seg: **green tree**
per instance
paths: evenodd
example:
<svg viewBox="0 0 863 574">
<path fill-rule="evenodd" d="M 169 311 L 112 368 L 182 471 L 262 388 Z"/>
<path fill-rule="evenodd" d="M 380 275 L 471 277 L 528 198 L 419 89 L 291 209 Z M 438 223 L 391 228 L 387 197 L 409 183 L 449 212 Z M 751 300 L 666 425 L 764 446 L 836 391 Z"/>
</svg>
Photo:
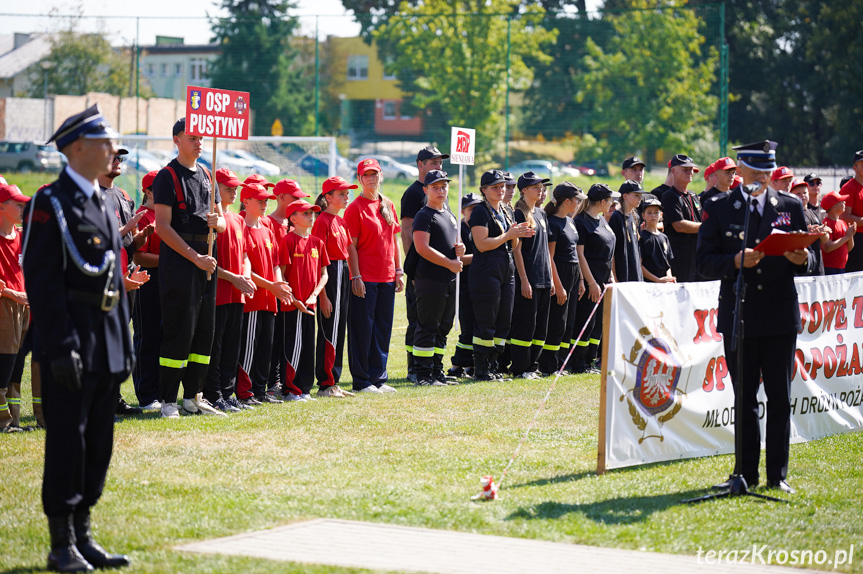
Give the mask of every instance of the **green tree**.
<svg viewBox="0 0 863 574">
<path fill-rule="evenodd" d="M 533 78 L 532 70 L 523 63 L 526 54 L 539 61 L 547 60 L 544 50 L 557 33 L 541 28 L 543 9 L 537 6 L 519 8 L 518 0 L 457 0 L 451 3 L 444 0 L 427 0 L 417 7 L 402 2 L 398 12 L 377 27 L 373 34 L 383 53 L 393 55 L 388 67 L 395 74 L 405 95 L 407 113 L 419 111 L 426 117 L 426 123 L 437 130 L 437 141 L 447 141 L 450 124 L 478 129 L 478 162 L 487 161 L 496 144 L 504 137 L 508 30 L 510 26 L 509 87 L 514 90 L 526 90 Z M 501 14 L 512 14 L 511 19 Z"/>
<path fill-rule="evenodd" d="M 603 47 L 589 37 L 586 42 L 585 72 L 581 75 L 577 101 L 590 104 L 592 114 L 589 123 L 591 132 L 607 144 L 603 146 L 612 157 L 621 157 L 639 151 L 649 158 L 652 151 L 662 148 L 676 152 L 694 150 L 699 140 L 716 137 L 713 125 L 717 114 L 718 98 L 713 95 L 719 54 L 713 46 L 707 46 L 701 31 L 701 21 L 694 11 L 685 8 L 686 0 L 629 0 L 630 12 L 604 14 L 615 33 Z"/>
<path fill-rule="evenodd" d="M 311 92 L 314 80 L 306 59 L 300 56 L 300 44 L 296 36 L 299 24 L 296 17 L 289 15 L 289 11 L 294 5 L 286 0 L 222 0 L 220 7 L 229 14 L 225 17 L 212 20 L 213 39 L 221 44 L 222 51 L 209 68 L 211 85 L 218 88 L 249 92 L 254 116 L 253 135 L 269 135 L 274 120 L 279 118 L 286 134 L 305 134 L 313 122 L 313 99 Z"/>
</svg>

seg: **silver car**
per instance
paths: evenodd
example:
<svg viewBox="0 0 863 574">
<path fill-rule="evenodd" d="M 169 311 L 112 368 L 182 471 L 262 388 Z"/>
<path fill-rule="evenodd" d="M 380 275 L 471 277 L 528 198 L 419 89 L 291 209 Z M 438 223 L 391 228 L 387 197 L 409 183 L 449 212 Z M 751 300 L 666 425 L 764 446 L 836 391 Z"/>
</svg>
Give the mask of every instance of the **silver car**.
<svg viewBox="0 0 863 574">
<path fill-rule="evenodd" d="M 418 169 L 415 165 L 411 165 L 399 162 L 390 156 L 386 155 L 364 155 L 361 159 L 376 159 L 381 167 L 385 179 L 405 180 L 410 179 L 416 179 L 419 174 Z"/>
<path fill-rule="evenodd" d="M 0 170 L 7 170 L 23 172 L 40 171 L 60 171 L 63 165 L 63 156 L 54 146 L 32 141 L 1 141 L 0 146 Z"/>
</svg>

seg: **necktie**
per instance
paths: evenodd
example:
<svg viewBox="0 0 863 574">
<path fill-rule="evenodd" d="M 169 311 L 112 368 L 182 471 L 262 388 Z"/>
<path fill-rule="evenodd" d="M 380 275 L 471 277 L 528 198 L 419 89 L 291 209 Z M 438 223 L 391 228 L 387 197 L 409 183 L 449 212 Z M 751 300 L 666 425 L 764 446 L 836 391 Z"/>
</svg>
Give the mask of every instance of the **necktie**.
<svg viewBox="0 0 863 574">
<path fill-rule="evenodd" d="M 756 236 L 762 217 L 758 210 L 758 203 L 756 199 L 752 197 L 751 202 L 751 209 L 749 227 L 749 235 L 752 240 L 756 240 Z"/>
</svg>

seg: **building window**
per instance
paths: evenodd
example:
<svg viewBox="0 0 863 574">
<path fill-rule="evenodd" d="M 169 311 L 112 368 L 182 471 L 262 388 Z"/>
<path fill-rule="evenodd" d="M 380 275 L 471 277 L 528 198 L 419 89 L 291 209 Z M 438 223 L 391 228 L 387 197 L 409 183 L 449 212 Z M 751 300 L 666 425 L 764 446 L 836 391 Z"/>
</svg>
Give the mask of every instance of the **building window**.
<svg viewBox="0 0 863 574">
<path fill-rule="evenodd" d="M 207 73 L 207 60 L 200 58 L 194 58 L 190 60 L 190 80 L 203 80 Z"/>
<path fill-rule="evenodd" d="M 180 63 L 176 63 L 174 69 L 175 67 L 175 76 L 180 77 L 182 76 L 183 72 L 183 65 Z"/>
<path fill-rule="evenodd" d="M 155 64 L 149 62 L 146 66 L 146 74 L 151 77 L 154 77 L 156 74 L 156 68 Z"/>
<path fill-rule="evenodd" d="M 164 63 L 160 65 L 160 73 L 162 77 L 164 77 L 168 76 L 168 64 Z"/>
<path fill-rule="evenodd" d="M 397 80 L 396 75 L 393 69 L 393 65 L 396 59 L 391 55 L 387 55 L 383 63 L 383 73 L 382 80 Z"/>
<path fill-rule="evenodd" d="M 395 120 L 397 116 L 396 109 L 396 102 L 392 101 L 386 101 L 383 105 L 383 120 Z"/>
<path fill-rule="evenodd" d="M 348 57 L 347 72 L 347 80 L 368 80 L 368 55 L 352 55 Z"/>
</svg>

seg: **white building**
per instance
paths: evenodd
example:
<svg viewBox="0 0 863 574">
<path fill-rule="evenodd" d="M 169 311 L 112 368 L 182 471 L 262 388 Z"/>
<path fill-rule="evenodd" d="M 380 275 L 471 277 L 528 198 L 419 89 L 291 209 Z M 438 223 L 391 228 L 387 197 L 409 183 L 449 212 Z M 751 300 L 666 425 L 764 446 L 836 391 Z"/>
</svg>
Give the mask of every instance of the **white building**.
<svg viewBox="0 0 863 574">
<path fill-rule="evenodd" d="M 29 68 L 49 55 L 51 48 L 49 35 L 39 34 L 15 33 L 8 35 L 0 35 L 0 97 L 17 97 L 24 96 L 31 88 Z"/>
<path fill-rule="evenodd" d="M 186 96 L 186 86 L 191 85 L 209 87 L 208 67 L 220 52 L 219 44 L 185 45 L 182 38 L 157 36 L 155 46 L 141 46 L 140 73 L 146 78 L 156 97 L 167 98 L 184 101 Z"/>
</svg>

